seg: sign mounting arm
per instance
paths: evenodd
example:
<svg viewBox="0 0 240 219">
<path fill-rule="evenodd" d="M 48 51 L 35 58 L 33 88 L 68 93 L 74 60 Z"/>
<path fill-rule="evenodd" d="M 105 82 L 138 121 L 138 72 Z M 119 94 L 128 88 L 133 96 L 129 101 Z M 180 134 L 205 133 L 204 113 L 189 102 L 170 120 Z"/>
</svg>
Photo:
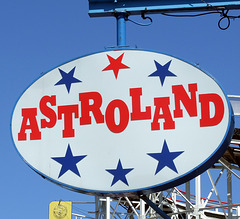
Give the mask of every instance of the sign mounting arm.
<svg viewBox="0 0 240 219">
<path fill-rule="evenodd" d="M 126 45 L 126 21 L 127 13 L 125 12 L 121 12 L 116 14 L 117 24 L 117 46 L 120 47 L 125 47 Z"/>
</svg>

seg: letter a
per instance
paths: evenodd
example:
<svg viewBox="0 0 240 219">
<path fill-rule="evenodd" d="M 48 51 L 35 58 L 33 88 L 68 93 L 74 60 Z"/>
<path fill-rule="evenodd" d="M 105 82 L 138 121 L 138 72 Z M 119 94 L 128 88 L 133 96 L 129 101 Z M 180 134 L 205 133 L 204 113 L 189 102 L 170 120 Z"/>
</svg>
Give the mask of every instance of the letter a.
<svg viewBox="0 0 240 219">
<path fill-rule="evenodd" d="M 161 97 L 157 98 L 154 98 L 154 103 L 156 107 L 153 120 L 151 124 L 151 130 L 160 130 L 160 126 L 159 119 L 164 119 L 163 128 L 164 129 L 175 129 L 175 122 L 173 121 L 169 106 L 170 102 L 170 98 L 168 97 Z M 161 115 L 160 112 L 160 111 L 162 111 Z"/>
<path fill-rule="evenodd" d="M 41 139 L 41 133 L 39 130 L 38 124 L 36 119 L 37 113 L 37 108 L 24 108 L 26 109 L 22 109 L 22 114 L 23 118 L 21 128 L 19 133 L 18 134 L 18 140 L 21 141 L 26 140 L 27 138 L 26 134 L 26 130 L 31 130 L 30 136 L 30 140 L 37 140 Z"/>
</svg>

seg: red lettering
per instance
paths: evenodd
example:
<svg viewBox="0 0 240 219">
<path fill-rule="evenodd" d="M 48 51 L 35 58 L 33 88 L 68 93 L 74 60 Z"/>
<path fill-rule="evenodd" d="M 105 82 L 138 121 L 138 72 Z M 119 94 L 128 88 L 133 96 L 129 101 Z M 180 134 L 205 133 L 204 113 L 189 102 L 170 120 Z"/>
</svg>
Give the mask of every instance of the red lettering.
<svg viewBox="0 0 240 219">
<path fill-rule="evenodd" d="M 31 130 L 30 136 L 30 140 L 37 140 L 41 139 L 41 133 L 39 130 L 38 124 L 36 119 L 37 113 L 37 108 L 24 108 L 26 109 L 22 109 L 22 114 L 23 118 L 21 128 L 19 133 L 18 134 L 18 140 L 21 141 L 26 140 L 27 138 L 26 134 L 26 130 Z"/>
<path fill-rule="evenodd" d="M 104 116 L 101 111 L 100 108 L 102 104 L 102 97 L 100 93 L 96 92 L 88 92 L 84 93 L 79 93 L 79 99 L 81 102 L 81 110 L 80 125 L 82 125 L 91 124 L 91 120 L 90 111 L 92 112 L 95 119 L 97 123 L 103 123 L 104 121 Z M 90 104 L 90 100 L 94 101 L 93 102 L 93 104 Z"/>
<path fill-rule="evenodd" d="M 129 120 L 129 111 L 127 106 L 126 103 L 121 100 L 117 99 L 110 102 L 106 109 L 106 113 L 105 113 L 107 128 L 108 126 L 109 130 L 115 133 L 119 133 L 125 130 L 128 124 Z M 116 124 L 115 119 L 115 109 L 118 108 L 119 110 L 119 124 Z"/>
<path fill-rule="evenodd" d="M 63 138 L 69 137 L 73 137 L 75 136 L 75 132 L 73 128 L 73 114 L 75 119 L 79 117 L 79 110 L 78 105 L 67 105 L 65 106 L 59 106 L 58 109 L 58 119 L 62 119 L 62 115 L 64 115 L 64 125 L 63 134 Z"/>
<path fill-rule="evenodd" d="M 180 106 L 180 101 L 181 101 L 188 113 L 190 117 L 194 117 L 197 116 L 197 105 L 196 98 L 197 84 L 195 83 L 193 84 L 189 84 L 188 87 L 189 91 L 191 94 L 191 99 L 188 95 L 186 91 L 182 85 L 176 85 L 172 86 L 172 92 L 174 93 L 175 101 L 175 105 L 174 116 L 175 118 L 182 117 L 183 117 L 183 111 Z"/>
<path fill-rule="evenodd" d="M 201 104 L 201 112 L 200 127 L 213 126 L 217 125 L 222 121 L 224 113 L 224 104 L 222 98 L 217 94 L 212 93 L 210 94 L 200 94 L 199 96 L 199 100 Z M 214 103 L 215 113 L 213 117 L 211 117 L 210 112 L 210 102 Z"/>
<path fill-rule="evenodd" d="M 154 98 L 154 105 L 156 106 L 153 120 L 151 124 L 151 130 L 160 130 L 160 126 L 159 119 L 163 119 L 165 120 L 163 124 L 163 129 L 175 129 L 175 122 L 173 121 L 171 113 L 169 107 L 170 102 L 170 98 L 168 97 L 160 97 L 158 98 Z M 160 110 L 162 110 L 162 112 L 160 115 Z"/>
<path fill-rule="evenodd" d="M 56 106 L 56 95 L 52 95 L 54 96 L 44 96 L 40 101 L 40 109 L 41 113 L 49 119 L 49 121 L 48 121 L 45 119 L 41 119 L 41 128 L 51 128 L 55 126 L 57 120 L 57 116 L 54 110 L 47 105 L 49 102 L 51 105 L 52 106 Z"/>
<path fill-rule="evenodd" d="M 140 97 L 142 94 L 142 88 L 130 88 L 130 95 L 132 98 L 132 107 L 131 120 L 142 120 L 151 119 L 151 107 L 149 106 L 147 106 L 145 111 L 143 113 L 141 110 L 141 104 Z"/>
<path fill-rule="evenodd" d="M 53 128 L 56 124 L 58 120 L 62 120 L 63 125 L 62 134 L 62 138 L 75 137 L 74 120 L 80 118 L 80 125 L 92 124 L 92 119 L 95 119 L 96 123 L 104 123 L 106 120 L 106 125 L 111 132 L 116 133 L 122 133 L 127 127 L 131 118 L 131 121 L 142 120 L 148 120 L 152 119 L 151 123 L 151 130 L 162 130 L 175 129 L 175 122 L 172 118 L 179 118 L 183 117 L 183 110 L 185 110 L 186 116 L 193 117 L 198 116 L 197 99 L 197 83 L 188 84 L 188 90 L 185 90 L 184 85 L 172 85 L 172 97 L 158 97 L 154 98 L 154 105 L 155 110 L 152 118 L 151 105 L 145 106 L 142 102 L 142 87 L 134 88 L 130 88 L 129 91 L 132 108 L 131 115 L 129 112 L 128 106 L 123 100 L 117 99 L 112 100 L 107 106 L 104 115 L 101 110 L 103 100 L 101 94 L 98 92 L 89 92 L 79 93 L 79 98 L 80 104 L 57 106 L 56 95 L 42 97 L 39 103 L 40 114 L 43 118 L 41 119 L 39 124 L 42 129 L 47 128 Z M 201 110 L 200 127 L 217 126 L 223 119 L 225 110 L 223 100 L 220 95 L 213 93 L 206 93 L 204 94 L 199 94 L 199 101 Z M 39 129 L 37 118 L 38 108 L 23 108 L 21 112 L 22 114 L 22 121 L 18 137 L 18 141 L 26 141 L 29 133 L 29 140 L 40 140 L 42 134 Z M 170 107 L 170 100 L 174 95 L 174 101 L 171 100 L 171 110 Z M 81 116 L 79 114 L 81 109 Z"/>
</svg>

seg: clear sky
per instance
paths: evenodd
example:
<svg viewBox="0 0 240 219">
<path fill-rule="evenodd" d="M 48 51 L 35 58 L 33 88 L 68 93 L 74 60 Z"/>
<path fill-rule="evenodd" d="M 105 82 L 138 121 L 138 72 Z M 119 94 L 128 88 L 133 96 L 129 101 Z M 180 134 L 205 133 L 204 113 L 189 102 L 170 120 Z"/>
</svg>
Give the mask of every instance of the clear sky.
<svg viewBox="0 0 240 219">
<path fill-rule="evenodd" d="M 89 18 L 88 13 L 88 0 L 72 0 L 68 1 L 58 0 L 50 0 L 35 1 L 25 0 L 19 1 L 15 0 L 1 1 L 0 14 L 0 65 L 1 69 L 0 78 L 0 95 L 1 99 L 0 108 L 1 117 L 0 128 L 1 133 L 0 160 L 0 206 L 1 211 L 0 218 L 44 219 L 48 217 L 48 204 L 54 200 L 63 200 L 80 201 L 93 200 L 91 197 L 69 191 L 45 180 L 29 168 L 18 155 L 11 140 L 10 125 L 11 115 L 16 102 L 24 90 L 43 73 L 63 63 L 86 54 L 104 50 L 108 47 L 116 46 L 116 22 L 114 17 L 98 18 Z M 240 45 L 240 19 L 233 20 L 228 30 L 223 31 L 219 29 L 217 23 L 221 17 L 217 14 L 193 18 L 176 18 L 159 15 L 152 15 L 153 25 L 144 28 L 127 21 L 127 46 L 135 47 L 157 51 L 169 54 L 199 65 L 204 70 L 213 76 L 220 83 L 227 94 L 240 95 L 239 81 L 240 63 L 239 53 Z M 131 16 L 132 20 L 143 21 L 137 16 Z M 230 12 L 239 15 L 240 11 Z"/>
</svg>

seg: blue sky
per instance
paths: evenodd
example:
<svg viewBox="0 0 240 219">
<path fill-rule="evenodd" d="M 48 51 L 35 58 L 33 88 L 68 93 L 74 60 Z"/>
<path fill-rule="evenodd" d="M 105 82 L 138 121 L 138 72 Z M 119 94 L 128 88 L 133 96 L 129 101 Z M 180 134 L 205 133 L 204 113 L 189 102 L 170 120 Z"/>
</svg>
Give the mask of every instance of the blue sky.
<svg viewBox="0 0 240 219">
<path fill-rule="evenodd" d="M 89 18 L 88 13 L 88 0 L 73 0 L 69 1 L 57 0 L 48 1 L 10 0 L 1 2 L 0 13 L 0 50 L 1 84 L 0 88 L 1 106 L 0 110 L 1 116 L 0 128 L 1 132 L 0 161 L 1 172 L 0 193 L 1 218 L 26 218 L 42 219 L 48 217 L 48 204 L 54 200 L 64 200 L 81 201 L 92 200 L 92 197 L 72 192 L 62 188 L 45 180 L 29 168 L 18 155 L 11 139 L 10 126 L 11 114 L 16 102 L 24 90 L 43 73 L 63 63 L 86 54 L 104 50 L 108 47 L 116 46 L 116 22 L 114 17 L 98 18 Z M 193 18 L 174 18 L 161 15 L 152 15 L 153 25 L 144 28 L 127 21 L 127 46 L 135 47 L 157 51 L 169 54 L 199 65 L 204 70 L 213 76 L 221 85 L 227 94 L 240 95 L 239 82 L 240 63 L 239 54 L 240 43 L 239 39 L 240 29 L 240 19 L 233 20 L 228 30 L 223 31 L 218 28 L 217 23 L 221 16 L 217 14 Z M 138 16 L 132 16 L 132 20 L 142 21 Z M 240 11 L 230 12 L 238 15 Z"/>
</svg>

